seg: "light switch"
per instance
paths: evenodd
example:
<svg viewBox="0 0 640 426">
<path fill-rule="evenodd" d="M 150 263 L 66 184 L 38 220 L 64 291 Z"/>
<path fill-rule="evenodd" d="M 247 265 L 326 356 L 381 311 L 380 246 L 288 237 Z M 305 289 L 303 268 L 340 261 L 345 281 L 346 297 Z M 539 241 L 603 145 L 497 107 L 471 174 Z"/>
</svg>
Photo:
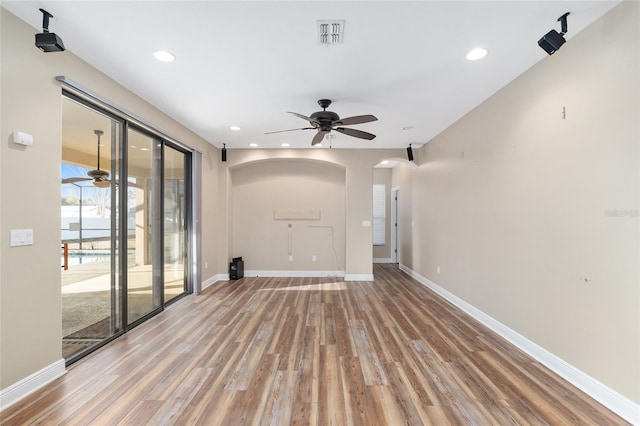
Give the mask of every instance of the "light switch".
<svg viewBox="0 0 640 426">
<path fill-rule="evenodd" d="M 371 221 L 367 220 L 363 220 L 362 222 L 362 226 L 365 227 L 371 227 Z"/>
<path fill-rule="evenodd" d="M 11 230 L 11 242 L 10 244 L 12 247 L 17 246 L 24 246 L 33 244 L 33 229 L 19 229 L 17 230 Z"/>
</svg>

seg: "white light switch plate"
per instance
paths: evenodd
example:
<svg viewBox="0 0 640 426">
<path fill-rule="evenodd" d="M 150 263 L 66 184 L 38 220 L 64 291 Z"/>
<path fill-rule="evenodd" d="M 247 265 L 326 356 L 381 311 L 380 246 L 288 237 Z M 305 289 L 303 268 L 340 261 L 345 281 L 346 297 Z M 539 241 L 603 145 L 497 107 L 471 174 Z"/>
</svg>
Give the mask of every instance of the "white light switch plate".
<svg viewBox="0 0 640 426">
<path fill-rule="evenodd" d="M 14 247 L 15 246 L 24 246 L 33 244 L 33 229 L 19 229 L 17 230 L 11 230 L 11 241 L 10 246 Z"/>
<path fill-rule="evenodd" d="M 367 220 L 363 220 L 362 222 L 362 226 L 365 227 L 371 227 L 371 221 Z"/>
</svg>

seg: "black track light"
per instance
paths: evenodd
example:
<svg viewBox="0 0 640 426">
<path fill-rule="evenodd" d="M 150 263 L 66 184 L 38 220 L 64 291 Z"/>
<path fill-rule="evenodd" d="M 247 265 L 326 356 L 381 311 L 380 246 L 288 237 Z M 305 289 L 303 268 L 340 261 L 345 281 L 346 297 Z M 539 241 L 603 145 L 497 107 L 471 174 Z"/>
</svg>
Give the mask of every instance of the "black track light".
<svg viewBox="0 0 640 426">
<path fill-rule="evenodd" d="M 221 160 L 222 162 L 226 162 L 227 160 L 227 155 L 226 144 L 223 144 L 223 147 L 221 151 Z"/>
<path fill-rule="evenodd" d="M 551 30 L 541 38 L 538 42 L 539 46 L 543 49 L 550 55 L 556 52 L 566 41 L 564 37 L 567 31 L 567 17 L 570 13 L 569 11 L 557 19 L 561 24 L 561 32 L 559 33 L 555 30 Z"/>
<path fill-rule="evenodd" d="M 43 32 L 35 35 L 35 45 L 44 52 L 58 52 L 66 50 L 62 41 L 59 36 L 54 33 L 50 33 L 48 28 L 49 22 L 49 18 L 54 17 L 49 12 L 43 9 L 39 9 L 43 14 Z"/>
<path fill-rule="evenodd" d="M 409 144 L 409 146 L 407 148 L 407 153 L 408 161 L 413 161 L 414 159 L 411 144 Z"/>
</svg>

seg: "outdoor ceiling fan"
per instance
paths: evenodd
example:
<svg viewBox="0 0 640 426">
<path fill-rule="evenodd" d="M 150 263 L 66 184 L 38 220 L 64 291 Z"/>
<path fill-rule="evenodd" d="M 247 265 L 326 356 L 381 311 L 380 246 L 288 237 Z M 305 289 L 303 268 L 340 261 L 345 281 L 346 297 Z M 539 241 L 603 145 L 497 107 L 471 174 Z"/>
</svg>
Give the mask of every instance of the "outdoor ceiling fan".
<svg viewBox="0 0 640 426">
<path fill-rule="evenodd" d="M 88 177 L 73 177 L 62 179 L 62 184 L 68 183 L 72 183 L 84 181 L 88 181 L 93 180 L 93 185 L 102 188 L 111 186 L 111 182 L 108 178 L 110 174 L 106 171 L 100 169 L 100 137 L 105 133 L 101 130 L 94 130 L 94 133 L 98 136 L 97 145 L 97 169 L 88 171 L 87 174 Z"/>
<path fill-rule="evenodd" d="M 292 114 L 309 122 L 311 127 L 298 128 L 264 133 L 269 134 L 293 131 L 298 130 L 305 130 L 312 129 L 318 131 L 312 140 L 312 146 L 319 144 L 323 139 L 325 135 L 334 130 L 349 136 L 369 140 L 375 139 L 376 135 L 366 132 L 354 129 L 342 127 L 340 126 L 360 124 L 376 121 L 376 117 L 372 115 L 366 115 L 354 116 L 341 119 L 337 113 L 325 110 L 333 102 L 328 99 L 321 99 L 317 102 L 324 110 L 312 113 L 309 117 L 295 112 L 287 112 Z"/>
</svg>

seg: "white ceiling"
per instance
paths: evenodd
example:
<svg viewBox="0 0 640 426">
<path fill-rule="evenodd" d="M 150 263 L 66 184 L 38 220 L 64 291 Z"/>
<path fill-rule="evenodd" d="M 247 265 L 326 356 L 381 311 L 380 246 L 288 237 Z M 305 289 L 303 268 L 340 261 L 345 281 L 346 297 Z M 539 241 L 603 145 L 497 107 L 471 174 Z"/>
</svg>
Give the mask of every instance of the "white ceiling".
<svg viewBox="0 0 640 426">
<path fill-rule="evenodd" d="M 41 6 L 54 15 L 48 28 L 62 38 L 68 51 L 74 53 L 218 147 L 247 148 L 252 141 L 262 148 L 278 148 L 285 141 L 295 148 L 308 148 L 315 132 L 311 130 L 265 135 L 265 132 L 303 127 L 309 124 L 285 111 L 294 111 L 307 116 L 320 109 L 316 101 L 322 97 L 334 100 L 329 109 L 344 117 L 373 113 L 380 121 L 350 127 L 378 135 L 372 142 L 332 132 L 334 148 L 390 148 L 422 145 L 540 60 L 553 60 L 562 50 L 550 57 L 536 44 L 540 37 L 553 28 L 559 29 L 556 19 L 569 10 L 567 44 L 575 34 L 616 5 L 620 1 L 473 1 L 136 1 L 3 1 L 1 5 L 34 27 L 34 35 L 42 26 Z M 318 41 L 317 20 L 345 19 L 344 44 L 323 47 Z M 478 45 L 489 49 L 489 55 L 478 62 L 466 61 L 465 54 Z M 178 58 L 172 63 L 160 63 L 151 54 L 158 49 L 170 50 Z M 232 124 L 242 127 L 241 132 L 228 129 Z"/>
</svg>

